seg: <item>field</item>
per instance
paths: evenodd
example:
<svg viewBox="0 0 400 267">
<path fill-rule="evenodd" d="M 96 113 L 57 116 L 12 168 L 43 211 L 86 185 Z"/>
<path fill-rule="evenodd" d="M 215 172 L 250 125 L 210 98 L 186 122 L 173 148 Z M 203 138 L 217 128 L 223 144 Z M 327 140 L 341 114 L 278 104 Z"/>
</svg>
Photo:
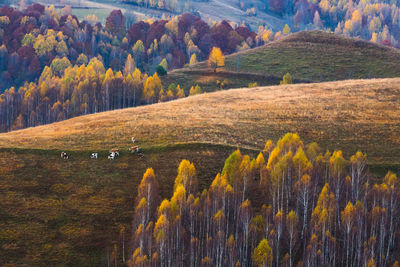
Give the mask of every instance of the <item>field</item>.
<svg viewBox="0 0 400 267">
<path fill-rule="evenodd" d="M 263 147 L 266 139 L 276 140 L 287 132 L 297 132 L 305 142 L 317 141 L 323 149 L 342 149 L 347 158 L 359 149 L 368 154 L 369 163 L 373 174 L 382 175 L 389 169 L 396 171 L 400 170 L 400 78 L 390 79 L 354 80 L 316 84 L 305 84 L 237 89 L 209 93 L 170 102 L 84 116 L 53 124 L 7 133 L 0 135 L 0 191 L 5 193 L 0 194 L 0 264 L 10 263 L 34 265 L 57 265 L 61 262 L 66 266 L 92 266 L 105 265 L 114 243 L 120 244 L 122 239 L 120 231 L 125 226 L 125 236 L 129 239 L 133 205 L 138 184 L 147 167 L 154 167 L 163 198 L 170 195 L 179 162 L 185 158 L 193 161 L 199 174 L 200 190 L 208 186 L 210 182 L 222 168 L 225 158 L 238 147 L 244 152 L 254 157 Z M 143 149 L 146 156 L 141 160 L 127 151 L 133 135 Z M 118 147 L 122 152 L 121 157 L 113 161 L 106 160 L 107 152 L 111 147 Z M 62 160 L 59 153 L 64 150 L 70 154 L 71 160 Z M 88 159 L 90 152 L 99 152 L 99 160 Z"/>
<path fill-rule="evenodd" d="M 197 83 L 209 90 L 217 90 L 216 80 L 226 80 L 233 85 L 229 87 L 244 86 L 256 80 L 261 85 L 279 84 L 284 74 L 289 72 L 293 78 L 302 81 L 310 81 L 314 82 L 370 78 L 391 78 L 400 76 L 400 50 L 357 39 L 318 31 L 296 33 L 261 47 L 226 56 L 225 68 L 218 70 L 214 78 L 205 79 L 210 75 L 205 61 L 191 68 L 197 71 L 192 73 L 189 68 L 180 69 L 169 73 L 163 81 L 167 84 L 174 80 L 180 80 L 185 89 Z M 231 74 L 229 75 L 218 76 L 218 71 Z M 241 75 L 241 83 L 237 81 L 236 75 Z M 258 79 L 253 78 L 258 74 Z"/>
<path fill-rule="evenodd" d="M 85 19 L 85 18 L 88 14 L 93 15 L 94 15 L 98 18 L 98 22 L 105 24 L 106 19 L 110 12 L 108 9 L 98 8 L 93 8 L 87 7 L 89 8 L 72 8 L 72 11 L 73 13 L 80 21 Z"/>
</svg>

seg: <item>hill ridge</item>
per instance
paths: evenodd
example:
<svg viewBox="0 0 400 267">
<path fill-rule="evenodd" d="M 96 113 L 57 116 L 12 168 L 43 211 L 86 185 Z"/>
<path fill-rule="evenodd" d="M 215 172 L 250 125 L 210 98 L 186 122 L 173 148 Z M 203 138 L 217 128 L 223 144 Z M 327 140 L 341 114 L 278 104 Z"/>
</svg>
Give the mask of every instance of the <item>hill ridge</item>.
<svg viewBox="0 0 400 267">
<path fill-rule="evenodd" d="M 384 45 L 359 38 L 347 36 L 342 34 L 338 34 L 321 30 L 312 30 L 308 31 L 304 30 L 299 32 L 291 33 L 290 35 L 284 36 L 281 39 L 275 40 L 266 44 L 245 50 L 226 55 L 226 58 L 234 58 L 238 55 L 250 53 L 258 50 L 262 50 L 269 47 L 282 43 L 302 42 L 305 43 L 325 43 L 326 39 L 340 41 L 349 41 L 347 42 L 340 42 L 338 43 L 344 46 L 356 46 L 360 44 L 366 45 L 370 48 L 379 48 L 386 51 L 392 51 L 400 55 L 400 50 L 396 48 Z M 184 71 L 189 71 L 197 66 L 204 66 L 208 61 L 202 61 L 190 67 L 186 67 L 172 70 L 169 73 Z M 325 40 L 320 42 L 321 37 Z M 315 38 L 317 34 L 320 38 Z"/>
<path fill-rule="evenodd" d="M 244 87 L 251 83 L 257 82 L 261 86 L 276 85 L 288 71 L 296 81 L 308 81 L 317 82 L 352 79 L 387 78 L 400 77 L 400 50 L 360 39 L 322 31 L 303 31 L 286 36 L 262 46 L 238 52 L 225 57 L 225 67 L 220 69 L 215 73 L 210 73 L 206 60 L 193 66 L 175 70 L 162 77 L 163 84 L 167 86 L 172 83 L 179 84 L 188 91 L 191 86 L 198 84 L 206 91 L 219 90 L 218 81 L 223 81 L 228 85 L 224 87 Z M 236 77 L 235 73 L 241 73 L 240 79 Z M 235 72 L 229 75 L 225 72 Z M 191 72 L 194 68 L 197 72 Z"/>
</svg>

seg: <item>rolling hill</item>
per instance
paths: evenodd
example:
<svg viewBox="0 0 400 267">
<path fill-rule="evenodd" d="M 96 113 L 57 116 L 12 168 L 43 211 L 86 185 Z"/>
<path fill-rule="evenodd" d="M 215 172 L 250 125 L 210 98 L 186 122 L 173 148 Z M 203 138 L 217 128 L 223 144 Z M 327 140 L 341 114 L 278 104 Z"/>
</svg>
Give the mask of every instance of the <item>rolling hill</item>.
<svg viewBox="0 0 400 267">
<path fill-rule="evenodd" d="M 78 151 L 101 150 L 105 151 L 113 147 L 128 148 L 131 136 L 135 136 L 141 146 L 145 148 L 163 147 L 177 144 L 194 143 L 227 145 L 253 149 L 262 149 L 266 138 L 276 139 L 286 132 L 297 132 L 307 141 L 315 140 L 326 148 L 340 147 L 349 153 L 353 153 L 359 148 L 368 153 L 370 161 L 379 163 L 400 162 L 400 150 L 398 135 L 399 131 L 398 124 L 400 113 L 398 109 L 400 84 L 398 79 L 352 80 L 324 83 L 251 88 L 216 92 L 164 103 L 83 116 L 49 125 L 0 134 L 0 148 L 15 148 Z"/>
<path fill-rule="evenodd" d="M 355 38 L 319 31 L 303 31 L 288 36 L 264 46 L 248 50 L 227 56 L 225 62 L 226 66 L 215 73 L 211 73 L 207 66 L 207 62 L 202 62 L 190 68 L 185 68 L 173 71 L 163 78 L 163 84 L 178 83 L 185 88 L 189 88 L 194 84 L 198 84 L 207 91 L 213 91 L 219 89 L 216 84 L 217 80 L 227 80 L 229 88 L 246 86 L 250 83 L 256 82 L 260 85 L 271 85 L 278 84 L 284 74 L 289 72 L 295 80 L 300 81 L 318 82 L 351 79 L 374 78 L 390 78 L 400 76 L 400 50 Z"/>
<path fill-rule="evenodd" d="M 360 149 L 368 154 L 370 167 L 374 174 L 381 175 L 390 169 L 399 171 L 400 161 L 400 109 L 400 78 L 390 79 L 352 80 L 314 84 L 304 84 L 236 89 L 204 94 L 169 102 L 84 116 L 48 125 L 0 134 L 0 191 L 0 221 L 0 265 L 10 263 L 34 266 L 94 266 L 105 265 L 114 244 L 121 242 L 121 229 L 126 229 L 126 236 L 130 236 L 130 228 L 137 187 L 146 168 L 154 166 L 162 197 L 170 196 L 179 163 L 183 158 L 192 161 L 197 169 L 200 190 L 208 186 L 216 173 L 222 170 L 224 161 L 237 147 L 254 157 L 263 147 L 266 139 L 276 140 L 287 132 L 298 132 L 305 142 L 317 141 L 323 149 L 343 149 L 346 159 Z M 128 152 L 132 135 L 143 149 L 145 156 L 142 160 Z M 108 149 L 118 146 L 122 155 L 114 161 L 107 160 Z M 68 151 L 70 159 L 65 161 L 59 157 L 62 150 Z M 99 152 L 99 160 L 89 159 L 91 152 Z"/>
</svg>

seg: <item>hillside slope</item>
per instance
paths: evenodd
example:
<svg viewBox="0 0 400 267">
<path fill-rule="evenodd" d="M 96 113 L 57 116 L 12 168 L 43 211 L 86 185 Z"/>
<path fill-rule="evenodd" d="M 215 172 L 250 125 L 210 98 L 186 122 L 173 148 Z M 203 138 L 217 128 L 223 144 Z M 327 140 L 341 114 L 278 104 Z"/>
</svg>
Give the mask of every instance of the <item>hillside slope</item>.
<svg viewBox="0 0 400 267">
<path fill-rule="evenodd" d="M 133 209 L 138 185 L 147 167 L 154 167 L 162 199 L 171 195 L 177 168 L 181 159 L 187 159 L 194 163 L 198 176 L 200 191 L 208 187 L 217 172 L 221 171 L 226 158 L 237 148 L 254 158 L 263 147 L 266 139 L 276 140 L 288 131 L 298 132 L 305 142 L 317 141 L 323 149 L 343 149 L 347 158 L 359 149 L 367 153 L 372 174 L 382 177 L 389 169 L 396 171 L 400 170 L 400 78 L 395 79 L 360 80 L 314 84 L 303 84 L 230 90 L 200 95 L 166 103 L 88 115 L 57 123 L 8 133 L 0 134 L 0 192 L 0 222 L 0 265 L 12 263 L 16 265 L 41 266 L 104 266 L 110 257 L 112 244 L 121 244 L 121 229 L 126 229 L 126 237 L 130 237 Z M 141 159 L 127 152 L 134 135 L 138 144 L 143 147 L 145 157 Z M 107 159 L 108 150 L 112 147 L 119 147 L 122 155 L 113 161 Z M 65 160 L 60 158 L 60 150 L 67 150 L 71 159 Z M 258 203 L 261 199 L 257 193 L 250 198 L 252 203 Z M 89 159 L 90 152 L 99 152 L 99 159 Z"/>
<path fill-rule="evenodd" d="M 183 143 L 208 143 L 260 149 L 267 138 L 276 139 L 286 132 L 298 132 L 306 142 L 315 140 L 325 148 L 340 148 L 349 153 L 354 153 L 358 148 L 368 153 L 369 160 L 378 163 L 400 163 L 400 109 L 400 78 L 393 79 L 353 80 L 315 84 L 303 84 L 254 88 L 222 91 L 187 98 L 175 101 L 84 116 L 53 124 L 6 133 L 0 135 L 0 148 L 24 148 L 58 150 L 107 150 L 112 147 L 129 148 L 131 136 L 135 136 L 139 144 L 145 148 L 160 147 Z"/>
<path fill-rule="evenodd" d="M 230 82 L 230 87 L 246 86 L 251 82 L 257 81 L 259 85 L 268 85 L 277 84 L 284 74 L 288 72 L 292 75 L 294 79 L 317 82 L 349 79 L 372 78 L 390 78 L 400 76 L 400 50 L 355 38 L 351 38 L 336 34 L 319 31 L 302 31 L 288 36 L 264 46 L 226 56 L 225 68 L 221 69 L 222 74 L 210 75 L 206 62 L 202 62 L 192 67 L 173 71 L 166 76 L 163 80 L 165 84 L 177 81 L 186 88 L 194 84 L 198 84 L 210 92 L 216 89 L 216 80 L 226 80 Z M 238 72 L 242 73 L 240 80 L 235 77 Z M 255 78 L 251 75 L 260 75 Z M 224 72 L 232 72 L 225 75 Z M 203 76 L 200 71 L 204 71 Z M 248 73 L 249 77 L 244 76 Z"/>
<path fill-rule="evenodd" d="M 394 77 L 400 76 L 400 67 L 397 63 L 400 59 L 400 50 L 355 38 L 319 31 L 305 31 L 290 35 L 276 42 L 273 42 L 265 46 L 227 57 L 226 66 L 227 69 L 259 73 L 266 73 L 281 76 L 286 72 L 290 72 L 294 78 L 304 79 L 312 81 L 326 81 L 348 79 Z"/>
</svg>

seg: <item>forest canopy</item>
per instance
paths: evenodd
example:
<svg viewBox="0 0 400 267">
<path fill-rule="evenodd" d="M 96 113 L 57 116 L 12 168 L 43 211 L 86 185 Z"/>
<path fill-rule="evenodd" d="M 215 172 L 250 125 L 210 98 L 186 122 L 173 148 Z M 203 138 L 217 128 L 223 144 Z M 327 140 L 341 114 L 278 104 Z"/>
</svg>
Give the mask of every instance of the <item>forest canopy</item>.
<svg viewBox="0 0 400 267">
<path fill-rule="evenodd" d="M 139 186 L 133 222 L 133 235 L 131 257 L 128 262 L 130 266 L 377 266 L 398 266 L 399 247 L 395 245 L 399 242 L 399 224 L 400 184 L 396 174 L 389 172 L 381 179 L 377 180 L 368 173 L 366 154 L 359 151 L 346 160 L 340 150 L 323 152 L 316 142 L 305 145 L 297 134 L 288 133 L 275 144 L 270 139 L 255 159 L 236 150 L 227 158 L 222 173 L 217 174 L 208 189 L 199 192 L 195 165 L 184 159 L 179 166 L 174 185 L 174 191 L 170 199 L 159 200 L 158 183 L 152 168 L 147 170 Z"/>
<path fill-rule="evenodd" d="M 245 26 L 233 27 L 226 20 L 211 26 L 195 15 L 188 13 L 165 20 L 151 21 L 140 21 L 127 28 L 125 18 L 120 10 L 113 10 L 107 18 L 105 25 L 84 20 L 80 22 L 77 17 L 63 10 L 60 14 L 53 6 L 45 7 L 39 4 L 34 4 L 21 11 L 4 5 L 0 10 L 0 39 L 2 44 L 0 48 L 0 89 L 4 93 L 0 95 L 0 131 L 7 131 L 45 124 L 70 118 L 75 116 L 175 99 L 195 93 L 194 88 L 190 94 L 190 88 L 182 88 L 178 85 L 163 86 L 158 75 L 165 75 L 168 70 L 182 67 L 187 64 L 207 59 L 213 47 L 218 47 L 225 55 L 241 49 L 257 46 L 263 43 L 256 33 L 252 32 Z"/>
<path fill-rule="evenodd" d="M 313 0 L 264 0 L 260 1 L 250 0 L 241 0 L 229 4 L 234 8 L 239 8 L 248 16 L 257 16 L 259 12 L 265 12 L 268 14 L 282 18 L 283 21 L 287 21 L 293 31 L 316 29 L 326 29 L 351 36 L 359 36 L 365 40 L 369 40 L 387 45 L 398 46 L 400 39 L 400 2 L 397 0 L 390 1 L 386 0 L 377 0 L 369 1 L 365 0 L 349 1 Z M 165 10 L 176 12 L 182 12 L 192 10 L 196 10 L 196 2 L 208 2 L 208 0 L 197 0 L 193 1 L 181 0 L 162 0 L 158 1 L 146 0 L 120 0 L 125 3 L 130 3 L 150 8 Z"/>
<path fill-rule="evenodd" d="M 81 21 L 70 12 L 59 12 L 52 6 L 46 7 L 39 4 L 35 4 L 21 10 L 6 6 L 0 7 L 0 91 L 12 86 L 17 87 L 27 82 L 35 81 L 39 77 L 46 66 L 50 66 L 54 59 L 60 59 L 66 57 L 72 65 L 84 63 L 94 57 L 99 57 L 106 69 L 110 68 L 114 71 L 122 71 L 128 55 L 132 56 L 136 66 L 143 72 L 153 74 L 157 66 L 163 62 L 167 63 L 168 69 L 180 68 L 189 63 L 194 54 L 198 61 L 207 59 L 210 51 L 215 46 L 220 48 L 224 54 L 230 54 L 244 47 L 250 48 L 263 43 L 260 38 L 256 43 L 257 35 L 245 26 L 236 26 L 225 21 L 210 25 L 197 16 L 190 13 L 186 13 L 179 16 L 158 20 L 139 21 L 127 27 L 126 19 L 120 10 L 113 10 L 107 18 L 105 25 L 95 23 L 89 19 Z"/>
</svg>

